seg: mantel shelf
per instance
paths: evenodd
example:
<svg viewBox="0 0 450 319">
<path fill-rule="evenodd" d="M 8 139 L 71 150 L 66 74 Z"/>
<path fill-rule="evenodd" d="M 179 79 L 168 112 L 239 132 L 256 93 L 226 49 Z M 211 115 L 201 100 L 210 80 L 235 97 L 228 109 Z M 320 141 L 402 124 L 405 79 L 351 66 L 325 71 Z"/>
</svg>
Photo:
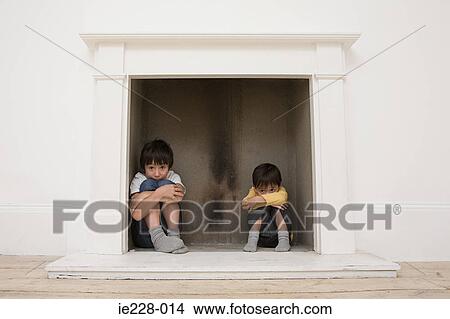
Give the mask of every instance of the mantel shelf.
<svg viewBox="0 0 450 319">
<path fill-rule="evenodd" d="M 147 43 L 163 41 L 168 42 L 178 42 L 182 41 L 199 42 L 236 42 L 278 42 L 301 43 L 341 43 L 346 49 L 352 46 L 360 37 L 360 33 L 299 33 L 265 34 L 261 33 L 247 34 L 196 34 L 192 33 L 186 34 L 149 34 L 137 33 L 133 34 L 111 33 L 84 33 L 79 35 L 88 47 L 92 48 L 99 43 L 112 43 L 116 42 L 131 43 Z"/>
</svg>

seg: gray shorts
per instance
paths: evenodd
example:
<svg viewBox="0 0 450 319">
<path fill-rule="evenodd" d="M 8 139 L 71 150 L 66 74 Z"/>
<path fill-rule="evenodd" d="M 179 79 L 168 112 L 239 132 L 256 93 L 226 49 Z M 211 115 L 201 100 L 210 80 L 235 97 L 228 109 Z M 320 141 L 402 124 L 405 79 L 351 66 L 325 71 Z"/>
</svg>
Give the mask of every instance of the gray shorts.
<svg viewBox="0 0 450 319">
<path fill-rule="evenodd" d="M 258 243 L 258 246 L 263 247 L 268 247 L 272 248 L 277 246 L 278 242 L 278 232 L 277 228 L 275 214 L 279 209 L 286 223 L 289 233 L 291 230 L 291 226 L 292 226 L 288 217 L 288 209 L 282 210 L 278 208 L 271 206 L 266 206 L 261 208 L 249 211 L 247 217 L 248 221 L 249 229 L 253 226 L 258 219 L 262 220 Z"/>
</svg>

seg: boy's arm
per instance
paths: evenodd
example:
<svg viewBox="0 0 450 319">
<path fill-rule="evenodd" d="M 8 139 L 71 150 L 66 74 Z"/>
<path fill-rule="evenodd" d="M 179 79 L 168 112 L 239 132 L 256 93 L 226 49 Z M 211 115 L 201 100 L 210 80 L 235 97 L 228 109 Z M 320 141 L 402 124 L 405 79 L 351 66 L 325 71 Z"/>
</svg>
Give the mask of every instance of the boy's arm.
<svg viewBox="0 0 450 319">
<path fill-rule="evenodd" d="M 183 196 L 182 187 L 175 185 L 164 185 L 154 191 L 148 191 L 132 194 L 130 201 L 130 210 L 132 217 L 136 220 L 140 220 L 145 217 L 149 214 L 149 210 L 159 206 L 159 202 L 175 202 L 179 200 Z"/>
<path fill-rule="evenodd" d="M 132 210 L 136 209 L 139 204 L 147 197 L 153 193 L 155 192 L 153 191 L 143 191 L 145 192 L 136 193 L 132 194 L 131 198 L 130 199 L 130 203 L 129 207 L 131 211 Z"/>
<path fill-rule="evenodd" d="M 253 187 L 250 189 L 249 190 L 248 194 L 244 197 L 242 201 L 243 203 L 248 201 L 251 198 L 256 196 L 256 193 L 254 187 Z"/>
<path fill-rule="evenodd" d="M 249 191 L 247 195 L 242 201 L 242 206 L 244 209 L 248 209 L 252 208 L 255 204 L 261 201 L 261 200 L 264 201 L 264 199 L 256 194 L 254 187 L 252 187 Z"/>
<path fill-rule="evenodd" d="M 148 214 L 144 214 L 143 212 L 155 207 L 159 202 L 154 197 L 154 191 L 144 191 L 146 192 L 135 193 L 131 196 L 130 201 L 129 209 L 133 219 L 138 220 L 138 221 L 145 217 Z"/>
<path fill-rule="evenodd" d="M 278 206 L 282 205 L 286 203 L 288 199 L 288 195 L 286 190 L 284 187 L 280 187 L 279 191 L 273 193 L 261 195 L 262 199 L 263 197 L 266 202 L 266 205 L 277 206 Z"/>
</svg>

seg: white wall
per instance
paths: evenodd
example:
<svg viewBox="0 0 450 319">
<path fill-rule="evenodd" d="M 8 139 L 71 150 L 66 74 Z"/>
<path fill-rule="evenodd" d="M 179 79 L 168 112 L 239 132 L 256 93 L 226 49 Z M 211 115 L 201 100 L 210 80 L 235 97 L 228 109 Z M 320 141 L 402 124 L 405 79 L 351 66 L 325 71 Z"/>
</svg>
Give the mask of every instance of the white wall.
<svg viewBox="0 0 450 319">
<path fill-rule="evenodd" d="M 347 60 L 348 70 L 425 24 L 424 29 L 350 75 L 346 82 L 346 92 L 349 180 L 351 199 L 355 201 L 383 203 L 388 202 L 401 204 L 403 208 L 401 214 L 393 217 L 393 229 L 385 232 L 379 224 L 376 231 L 357 233 L 357 248 L 396 260 L 450 260 L 450 250 L 446 246 L 450 239 L 450 169 L 448 165 L 450 157 L 450 147 L 446 140 L 449 135 L 450 99 L 448 92 L 450 65 L 450 23 L 448 19 L 450 5 L 448 1 L 364 1 L 357 6 L 360 18 L 360 31 L 363 35 L 350 52 Z"/>
<path fill-rule="evenodd" d="M 52 199 L 86 199 L 89 191 L 90 136 L 92 100 L 90 96 L 92 90 L 88 69 L 72 57 L 29 30 L 25 25 L 32 27 L 74 53 L 85 58 L 88 51 L 78 35 L 81 28 L 81 8 L 76 2 L 46 1 L 0 1 L 0 41 L 1 45 L 0 74 L 1 105 L 0 110 L 0 164 L 0 254 L 64 254 L 66 249 L 65 235 L 52 235 Z"/>
<path fill-rule="evenodd" d="M 357 247 L 394 260 L 450 260 L 450 250 L 444 248 L 450 237 L 450 192 L 447 184 L 450 179 L 450 148 L 446 140 L 450 130 L 443 122 L 450 118 L 449 99 L 446 90 L 450 68 L 449 21 L 444 19 L 450 12 L 449 1 L 410 1 L 404 0 L 384 1 L 274 1 L 115 1 L 98 0 L 82 2 L 41 1 L 31 2 L 9 0 L 0 2 L 1 78 L 0 140 L 1 145 L 0 190 L 0 253 L 19 254 L 63 254 L 66 250 L 65 236 L 53 235 L 48 231 L 52 199 L 88 199 L 91 117 L 92 104 L 90 71 L 88 67 L 25 28 L 26 23 L 81 57 L 89 60 L 89 52 L 77 34 L 82 32 L 203 33 L 271 33 L 334 32 L 357 31 L 363 35 L 347 55 L 347 69 L 353 68 L 422 25 L 427 27 L 351 74 L 345 84 L 348 153 L 349 199 L 353 202 L 400 203 L 403 207 L 402 214 L 393 217 L 393 231 L 376 230 L 357 233 Z M 30 229 L 30 233 L 10 231 L 18 224 L 24 229 Z"/>
</svg>

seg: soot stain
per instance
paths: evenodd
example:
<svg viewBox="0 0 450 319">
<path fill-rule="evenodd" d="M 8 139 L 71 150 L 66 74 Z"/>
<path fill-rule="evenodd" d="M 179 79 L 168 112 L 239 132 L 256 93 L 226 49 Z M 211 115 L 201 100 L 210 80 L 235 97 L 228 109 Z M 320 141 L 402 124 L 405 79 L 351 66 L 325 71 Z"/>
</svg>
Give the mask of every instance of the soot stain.
<svg viewBox="0 0 450 319">
<path fill-rule="evenodd" d="M 211 149 L 211 161 L 210 165 L 212 174 L 217 184 L 221 184 L 225 181 L 230 191 L 234 191 L 236 186 L 235 179 L 235 160 L 233 154 L 233 120 L 232 107 L 230 104 L 230 96 L 232 93 L 228 84 L 224 81 L 222 81 L 219 86 L 214 88 L 218 91 L 214 95 L 215 99 L 212 101 L 220 101 L 223 103 L 214 103 L 211 109 L 212 110 L 210 118 L 211 137 L 210 141 Z"/>
</svg>

